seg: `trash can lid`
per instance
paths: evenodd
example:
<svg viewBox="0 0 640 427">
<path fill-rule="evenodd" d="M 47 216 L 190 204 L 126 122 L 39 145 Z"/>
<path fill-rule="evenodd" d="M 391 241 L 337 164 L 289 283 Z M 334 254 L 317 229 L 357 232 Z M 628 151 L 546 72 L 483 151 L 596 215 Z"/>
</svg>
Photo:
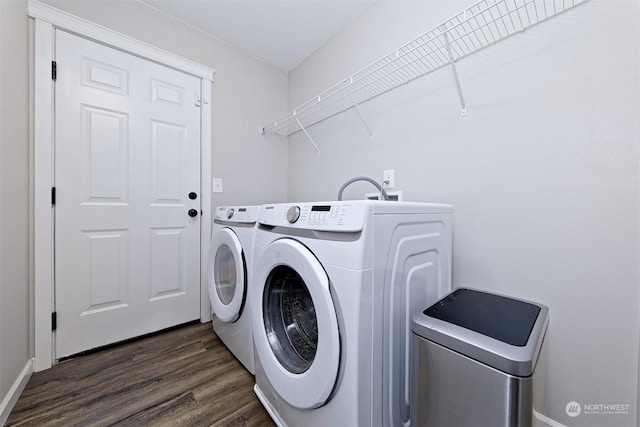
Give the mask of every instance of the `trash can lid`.
<svg viewBox="0 0 640 427">
<path fill-rule="evenodd" d="M 422 312 L 413 315 L 412 329 L 415 334 L 509 374 L 523 377 L 530 376 L 533 372 L 548 322 L 548 308 L 543 305 L 527 301 L 466 288 L 461 288 L 454 291 Z"/>
</svg>

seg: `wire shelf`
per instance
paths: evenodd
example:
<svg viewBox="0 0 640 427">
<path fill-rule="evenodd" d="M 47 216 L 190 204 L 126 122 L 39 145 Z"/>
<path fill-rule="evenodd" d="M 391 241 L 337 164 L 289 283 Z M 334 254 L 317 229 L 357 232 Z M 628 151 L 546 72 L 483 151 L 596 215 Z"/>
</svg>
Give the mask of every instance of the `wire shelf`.
<svg viewBox="0 0 640 427">
<path fill-rule="evenodd" d="M 455 62 L 465 57 L 574 7 L 589 0 L 481 0 L 453 17 L 387 55 L 294 109 L 261 129 L 261 133 L 275 133 L 283 135 L 290 135 L 303 130 L 313 142 L 305 128 L 309 127 L 371 99 L 441 68 L 452 65 L 457 84 L 457 75 L 455 71 Z M 458 91 L 464 115 L 466 110 L 462 93 L 458 83 Z"/>
</svg>

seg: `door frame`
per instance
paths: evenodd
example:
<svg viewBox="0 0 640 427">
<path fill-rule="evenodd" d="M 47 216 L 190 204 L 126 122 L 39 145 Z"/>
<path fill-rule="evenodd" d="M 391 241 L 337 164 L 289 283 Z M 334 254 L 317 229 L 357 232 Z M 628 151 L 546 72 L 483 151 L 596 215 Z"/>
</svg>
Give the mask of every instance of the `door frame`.
<svg viewBox="0 0 640 427">
<path fill-rule="evenodd" d="M 39 371 L 50 368 L 53 364 L 55 356 L 52 326 L 52 314 L 54 310 L 54 210 L 51 202 L 54 172 L 54 86 L 51 73 L 51 64 L 54 59 L 55 29 L 66 30 L 88 39 L 201 78 L 201 171 L 200 190 L 202 211 L 200 237 L 200 317 L 203 322 L 210 320 L 210 313 L 207 286 L 206 267 L 211 236 L 211 110 L 211 89 L 215 70 L 180 57 L 176 55 L 34 0 L 29 0 L 28 14 L 33 20 L 31 48 L 33 84 L 32 126 L 33 208 L 32 212 L 33 224 L 33 311 L 35 355 L 34 360 L 34 370 Z"/>
</svg>

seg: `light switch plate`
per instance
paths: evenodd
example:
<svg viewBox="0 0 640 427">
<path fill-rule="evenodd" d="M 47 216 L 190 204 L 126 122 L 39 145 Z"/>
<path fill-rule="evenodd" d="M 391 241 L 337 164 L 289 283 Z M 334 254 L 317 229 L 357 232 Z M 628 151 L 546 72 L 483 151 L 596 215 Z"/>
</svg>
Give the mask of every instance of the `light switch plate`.
<svg viewBox="0 0 640 427">
<path fill-rule="evenodd" d="M 215 193 L 222 193 L 223 191 L 223 182 L 221 178 L 213 178 L 212 181 L 212 192 Z"/>
</svg>

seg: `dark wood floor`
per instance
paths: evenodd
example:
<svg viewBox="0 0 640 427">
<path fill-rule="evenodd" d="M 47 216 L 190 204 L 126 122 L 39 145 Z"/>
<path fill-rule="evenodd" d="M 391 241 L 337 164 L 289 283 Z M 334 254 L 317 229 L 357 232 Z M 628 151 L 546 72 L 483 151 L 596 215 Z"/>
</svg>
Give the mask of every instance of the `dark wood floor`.
<svg viewBox="0 0 640 427">
<path fill-rule="evenodd" d="M 211 323 L 190 325 L 63 362 L 48 370 L 33 374 L 7 421 L 6 426 L 253 426 L 270 426 L 274 425 L 252 390 L 254 379 L 231 354 L 213 332 Z"/>
</svg>

